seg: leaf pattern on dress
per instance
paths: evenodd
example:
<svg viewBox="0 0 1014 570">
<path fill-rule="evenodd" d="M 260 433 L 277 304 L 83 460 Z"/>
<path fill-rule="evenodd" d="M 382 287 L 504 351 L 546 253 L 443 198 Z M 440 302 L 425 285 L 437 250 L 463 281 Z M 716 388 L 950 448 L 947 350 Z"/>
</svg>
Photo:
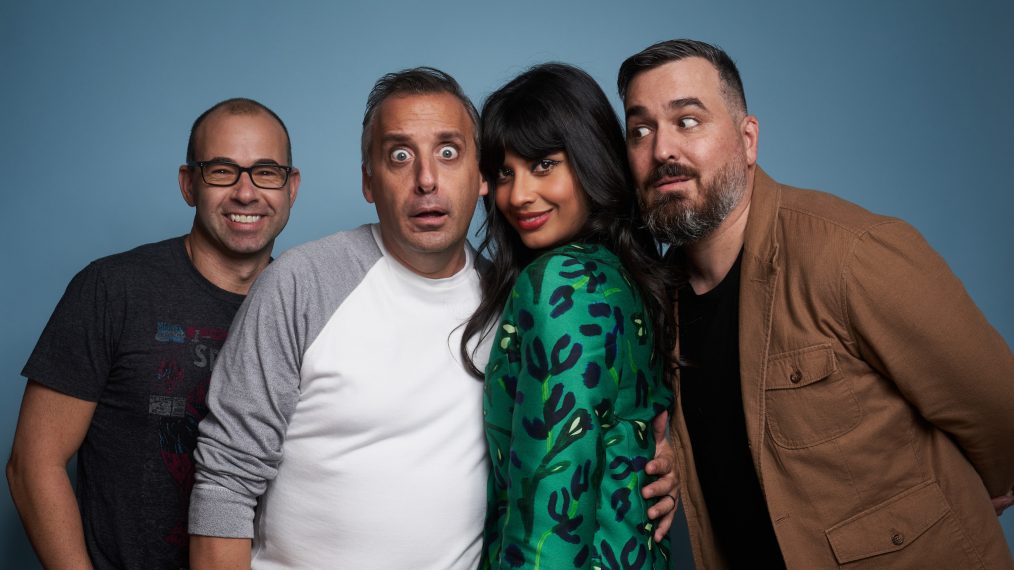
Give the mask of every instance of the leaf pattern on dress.
<svg viewBox="0 0 1014 570">
<path fill-rule="evenodd" d="M 504 311 L 486 371 L 484 414 L 491 461 L 482 568 L 668 568 L 668 549 L 650 539 L 655 524 L 646 517 L 647 504 L 639 490 L 650 480 L 642 470 L 654 452 L 649 424 L 658 411 L 672 407 L 672 394 L 652 360 L 652 327 L 637 292 L 615 255 L 606 248 L 589 244 L 570 244 L 543 254 L 521 273 Z"/>
</svg>

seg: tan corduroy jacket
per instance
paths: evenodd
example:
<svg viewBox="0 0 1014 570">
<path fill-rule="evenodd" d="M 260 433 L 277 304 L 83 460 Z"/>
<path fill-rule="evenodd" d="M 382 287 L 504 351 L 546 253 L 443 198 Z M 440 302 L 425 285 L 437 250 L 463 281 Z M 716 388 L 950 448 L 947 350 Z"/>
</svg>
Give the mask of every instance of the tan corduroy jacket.
<svg viewBox="0 0 1014 570">
<path fill-rule="evenodd" d="M 987 322 L 952 272 L 914 229 L 897 219 L 881 217 L 831 195 L 781 186 L 757 168 L 741 269 L 739 335 L 742 394 L 750 449 L 780 547 L 790 569 L 853 568 L 1014 568 L 1010 552 L 989 500 L 1014 486 L 1014 357 L 1003 339 Z M 695 469 L 679 401 L 674 420 L 685 506 L 697 568 L 707 570 L 727 567 L 716 548 Z"/>
</svg>

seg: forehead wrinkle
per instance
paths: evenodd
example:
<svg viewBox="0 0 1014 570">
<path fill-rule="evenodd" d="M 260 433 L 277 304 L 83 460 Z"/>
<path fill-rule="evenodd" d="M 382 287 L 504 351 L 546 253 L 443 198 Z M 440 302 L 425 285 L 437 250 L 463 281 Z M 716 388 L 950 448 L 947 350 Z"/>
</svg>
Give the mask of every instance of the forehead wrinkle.
<svg viewBox="0 0 1014 570">
<path fill-rule="evenodd" d="M 409 143 L 418 137 L 402 132 L 389 132 L 383 134 L 380 139 L 382 145 L 383 144 L 392 142 L 397 143 Z M 468 139 L 459 130 L 446 130 L 444 131 L 439 131 L 433 134 L 434 139 L 440 141 L 451 141 L 462 142 Z"/>
<path fill-rule="evenodd" d="M 405 133 L 397 132 L 388 132 L 383 134 L 380 138 L 381 144 L 394 143 L 406 143 L 411 141 L 412 137 Z"/>
</svg>

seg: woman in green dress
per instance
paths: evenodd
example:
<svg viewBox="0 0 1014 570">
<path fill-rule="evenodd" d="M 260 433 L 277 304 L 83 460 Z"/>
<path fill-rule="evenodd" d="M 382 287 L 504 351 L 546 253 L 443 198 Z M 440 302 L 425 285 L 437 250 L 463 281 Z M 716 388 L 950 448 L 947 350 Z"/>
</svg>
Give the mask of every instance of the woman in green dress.
<svg viewBox="0 0 1014 570">
<path fill-rule="evenodd" d="M 651 540 L 654 527 L 639 489 L 645 484 L 644 465 L 654 454 L 651 419 L 673 404 L 667 375 L 672 323 L 664 273 L 652 238 L 638 221 L 639 207 L 627 164 L 622 129 L 604 93 L 587 73 L 565 64 L 543 64 L 524 72 L 488 97 L 482 112 L 480 169 L 491 190 L 485 198 L 486 234 L 480 247 L 492 260 L 482 276 L 483 301 L 466 325 L 461 351 L 475 374 L 480 374 L 465 343 L 477 336 L 495 335 L 485 374 L 484 418 L 491 463 L 482 566 L 494 568 L 668 568 L 668 548 Z"/>
</svg>

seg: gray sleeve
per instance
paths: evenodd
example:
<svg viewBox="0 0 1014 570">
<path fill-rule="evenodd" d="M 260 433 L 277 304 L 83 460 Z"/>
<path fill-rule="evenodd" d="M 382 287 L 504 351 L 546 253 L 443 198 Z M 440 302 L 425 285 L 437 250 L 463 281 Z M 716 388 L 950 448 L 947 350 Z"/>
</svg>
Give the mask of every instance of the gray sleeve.
<svg viewBox="0 0 1014 570">
<path fill-rule="evenodd" d="M 302 355 L 344 299 L 352 292 L 381 254 L 366 226 L 290 250 L 269 266 L 257 280 L 233 322 L 227 340 L 215 364 L 207 398 L 209 413 L 200 425 L 195 457 L 196 479 L 190 500 L 189 529 L 191 534 L 238 538 L 253 538 L 253 517 L 257 501 L 277 472 L 288 424 L 299 398 Z"/>
</svg>

